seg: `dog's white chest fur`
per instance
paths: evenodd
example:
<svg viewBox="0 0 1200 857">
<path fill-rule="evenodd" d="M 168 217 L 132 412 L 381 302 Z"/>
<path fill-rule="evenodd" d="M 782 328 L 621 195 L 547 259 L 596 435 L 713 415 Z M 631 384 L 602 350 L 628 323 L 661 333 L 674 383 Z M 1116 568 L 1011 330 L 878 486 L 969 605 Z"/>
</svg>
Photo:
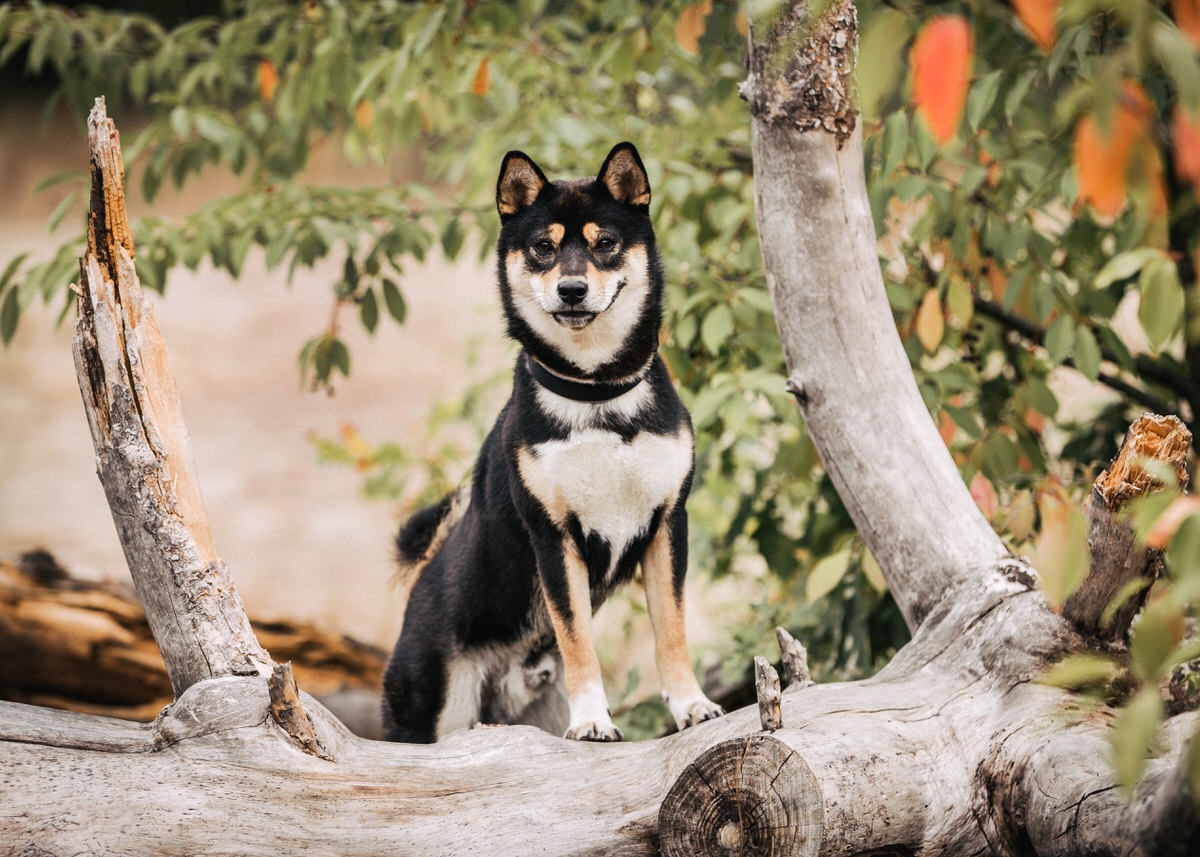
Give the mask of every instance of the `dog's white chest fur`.
<svg viewBox="0 0 1200 857">
<path fill-rule="evenodd" d="M 627 441 L 615 432 L 592 428 L 574 430 L 567 439 L 547 441 L 518 451 L 518 465 L 521 479 L 560 528 L 574 514 L 585 533 L 595 533 L 609 541 L 615 560 L 633 539 L 646 532 L 655 509 L 673 504 L 692 465 L 690 437 L 683 435 L 660 435 L 643 432 Z"/>
</svg>

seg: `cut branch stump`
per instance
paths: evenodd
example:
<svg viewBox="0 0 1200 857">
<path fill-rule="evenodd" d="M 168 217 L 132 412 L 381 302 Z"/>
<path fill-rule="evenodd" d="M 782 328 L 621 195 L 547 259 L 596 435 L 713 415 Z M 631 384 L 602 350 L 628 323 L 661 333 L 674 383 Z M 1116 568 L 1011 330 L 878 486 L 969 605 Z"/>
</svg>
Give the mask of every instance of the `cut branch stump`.
<svg viewBox="0 0 1200 857">
<path fill-rule="evenodd" d="M 1096 479 L 1087 502 L 1089 565 L 1084 581 L 1063 605 L 1063 615 L 1083 634 L 1109 644 L 1122 641 L 1159 572 L 1162 552 L 1138 543 L 1132 525 L 1122 514 L 1132 501 L 1164 486 L 1161 478 L 1169 472 L 1179 488 L 1187 488 L 1188 478 L 1186 466 L 1192 443 L 1191 433 L 1178 417 L 1144 414 L 1132 424 L 1115 459 Z"/>
</svg>

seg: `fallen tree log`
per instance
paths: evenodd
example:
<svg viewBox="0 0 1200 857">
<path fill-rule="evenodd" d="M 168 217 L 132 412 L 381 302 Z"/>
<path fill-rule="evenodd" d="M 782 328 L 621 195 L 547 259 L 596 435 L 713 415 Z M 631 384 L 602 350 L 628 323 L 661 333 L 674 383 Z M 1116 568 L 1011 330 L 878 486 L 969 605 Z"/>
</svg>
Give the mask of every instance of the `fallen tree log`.
<svg viewBox="0 0 1200 857">
<path fill-rule="evenodd" d="M 139 721 L 152 721 L 173 698 L 171 683 L 143 610 L 128 586 L 73 578 L 44 550 L 25 554 L 16 566 L 0 560 L 0 699 Z M 378 700 L 386 653 L 376 647 L 302 623 L 250 619 L 259 642 L 279 661 L 293 663 L 298 682 L 330 709 L 359 736 L 375 738 L 382 737 Z"/>
<path fill-rule="evenodd" d="M 153 724 L 142 725 L 0 703 L 0 788 L 6 796 L 0 832 L 15 852 L 162 854 L 222 853 L 666 855 L 1002 854 L 1186 855 L 1200 848 L 1200 813 L 1182 775 L 1197 717 L 1189 712 L 1170 718 L 1133 802 L 1122 799 L 1101 752 L 1111 712 L 1073 712 L 1073 695 L 1035 680 L 1057 658 L 1098 644 L 1079 620 L 1050 610 L 1028 563 L 1009 554 L 975 508 L 924 408 L 899 345 L 879 274 L 862 172 L 862 152 L 847 81 L 856 39 L 853 5 L 835 1 L 812 23 L 799 3 L 752 25 L 749 81 L 762 244 L 793 391 L 836 486 L 880 565 L 914 636 L 878 676 L 851 684 L 807 685 L 794 646 L 788 652 L 797 680 L 769 710 L 769 736 L 751 707 L 656 741 L 617 746 L 573 743 L 523 727 L 487 727 L 457 733 L 433 746 L 386 745 L 357 739 L 315 701 L 276 681 L 274 703 L 265 675 L 275 667 L 249 637 L 222 565 L 196 539 L 144 541 L 136 522 L 158 523 L 163 504 L 185 518 L 197 511 L 160 490 L 150 508 L 118 513 L 121 537 L 139 545 L 129 555 L 156 639 L 176 655 L 164 658 L 178 698 Z M 133 427 L 120 438 L 131 446 L 100 471 L 102 480 L 122 481 L 111 502 L 161 480 L 142 466 L 155 455 L 155 433 Z M 147 312 L 133 294 L 118 301 L 127 327 Z M 85 280 L 119 277 L 88 257 Z M 146 368 L 135 352 L 115 362 Z M 1101 585 L 1098 574 L 1085 579 L 1081 593 Z M 146 598 L 157 585 L 183 591 Z M 118 272 L 133 271 L 118 250 Z M 1105 626 L 1115 641 L 1128 629 Z M 136 277 L 116 287 L 136 290 Z"/>
</svg>

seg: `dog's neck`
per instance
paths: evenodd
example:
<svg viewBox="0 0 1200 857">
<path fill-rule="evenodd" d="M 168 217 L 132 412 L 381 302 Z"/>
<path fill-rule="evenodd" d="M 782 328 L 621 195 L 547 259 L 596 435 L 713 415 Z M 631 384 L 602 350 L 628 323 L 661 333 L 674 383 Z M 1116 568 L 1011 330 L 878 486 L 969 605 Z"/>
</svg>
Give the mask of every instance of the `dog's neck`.
<svg viewBox="0 0 1200 857">
<path fill-rule="evenodd" d="M 597 404 L 610 401 L 634 389 L 646 379 L 653 361 L 649 362 L 632 378 L 616 382 L 584 382 L 570 379 L 557 374 L 548 369 L 530 355 L 526 355 L 526 363 L 531 375 L 538 384 L 552 393 L 574 401 Z"/>
</svg>

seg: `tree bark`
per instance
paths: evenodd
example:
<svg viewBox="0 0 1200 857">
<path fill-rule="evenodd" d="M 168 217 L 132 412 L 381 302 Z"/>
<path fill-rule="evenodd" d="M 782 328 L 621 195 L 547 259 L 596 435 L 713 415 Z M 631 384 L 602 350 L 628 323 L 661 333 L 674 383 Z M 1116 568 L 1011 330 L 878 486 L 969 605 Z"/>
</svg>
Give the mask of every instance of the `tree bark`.
<svg viewBox="0 0 1200 857">
<path fill-rule="evenodd" d="M 571 743 L 524 727 L 489 727 L 460 732 L 433 746 L 384 745 L 355 738 L 311 698 L 299 696 L 324 755 L 304 751 L 294 729 L 285 735 L 262 675 L 237 677 L 239 658 L 199 633 L 186 644 L 218 654 L 218 678 L 180 669 L 180 697 L 154 724 L 142 726 L 0 703 L 0 788 L 6 796 L 0 831 L 16 852 L 226 853 L 655 855 L 1042 854 L 1183 855 L 1200 849 L 1200 818 L 1182 776 L 1195 716 L 1176 716 L 1162 729 L 1162 747 L 1131 804 L 1118 795 L 1102 749 L 1110 711 L 1071 715 L 1073 695 L 1035 682 L 1049 662 L 1094 642 L 1048 608 L 1027 562 L 1010 556 L 975 507 L 921 403 L 884 296 L 863 182 L 861 142 L 846 81 L 855 43 L 853 6 L 834 1 L 815 22 L 795 3 L 766 26 L 753 21 L 747 97 L 752 106 L 760 233 L 792 386 L 815 443 L 915 634 L 879 675 L 861 682 L 808 686 L 781 694 L 778 730 L 763 735 L 754 706 L 656 741 L 617 745 Z M 166 572 L 155 584 L 184 591 L 163 615 L 192 616 L 194 575 Z M 143 471 L 135 463 L 101 471 L 102 478 L 140 485 Z M 152 524 L 160 517 L 153 502 L 121 513 Z M 200 572 L 220 575 L 224 569 L 201 553 Z M 251 651 L 237 625 L 235 653 Z M 127 247 L 113 256 L 128 267 Z M 291 697 L 277 693 L 277 713 Z M 156 550 L 174 557 L 167 539 Z"/>
<path fill-rule="evenodd" d="M 196 479 L 186 426 L 182 418 L 169 357 L 151 308 L 142 293 L 133 262 L 133 241 L 125 211 L 124 180 L 119 137 L 100 97 L 88 119 L 91 178 L 87 252 L 82 260 L 73 351 L 85 409 L 96 450 L 98 470 L 137 591 L 177 695 L 200 680 L 230 675 L 267 675 L 274 665 L 255 639 L 226 566 L 218 557 Z"/>
<path fill-rule="evenodd" d="M 896 331 L 878 263 L 873 222 L 865 183 L 861 130 L 844 106 L 851 103 L 847 67 L 856 42 L 856 13 L 850 0 L 839 0 L 827 7 L 820 23 L 804 23 L 805 3 L 794 4 L 761 33 L 752 27 L 748 79 L 742 90 L 751 104 L 757 216 L 765 269 L 789 372 L 788 382 L 822 461 L 859 532 L 874 555 L 911 630 L 917 628 L 943 598 L 955 598 L 958 589 L 998 570 L 1008 552 L 976 507 L 925 408 Z M 783 57 L 772 51 L 789 47 L 798 31 L 819 33 L 803 49 Z"/>
</svg>

